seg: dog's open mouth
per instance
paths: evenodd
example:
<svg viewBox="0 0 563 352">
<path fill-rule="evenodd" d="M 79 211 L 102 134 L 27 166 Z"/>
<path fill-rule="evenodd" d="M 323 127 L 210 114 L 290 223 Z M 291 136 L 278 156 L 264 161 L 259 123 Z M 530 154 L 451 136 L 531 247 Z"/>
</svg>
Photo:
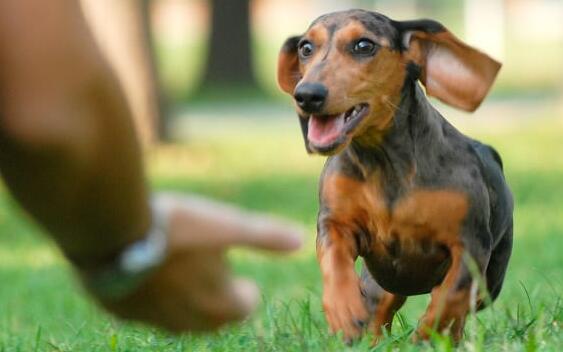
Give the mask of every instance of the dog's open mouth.
<svg viewBox="0 0 563 352">
<path fill-rule="evenodd" d="M 310 115 L 308 123 L 307 138 L 311 147 L 317 151 L 322 152 L 328 152 L 334 149 L 345 141 L 350 134 L 367 114 L 369 110 L 369 104 L 362 103 L 354 106 L 345 112 L 340 114 L 328 115 Z"/>
</svg>

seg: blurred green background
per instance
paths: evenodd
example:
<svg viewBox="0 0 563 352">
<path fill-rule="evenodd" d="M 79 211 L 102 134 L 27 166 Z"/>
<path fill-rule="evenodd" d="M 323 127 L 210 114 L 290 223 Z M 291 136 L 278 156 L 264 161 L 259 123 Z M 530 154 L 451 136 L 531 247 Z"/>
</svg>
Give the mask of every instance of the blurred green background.
<svg viewBox="0 0 563 352">
<path fill-rule="evenodd" d="M 231 253 L 234 272 L 256 279 L 264 294 L 258 312 L 244 324 L 228 328 L 215 334 L 173 336 L 153 328 L 117 321 L 98 309 L 81 291 L 57 249 L 11 199 L 4 189 L 0 193 L 0 351 L 339 351 L 347 349 L 337 337 L 329 336 L 320 305 L 321 279 L 313 252 L 317 206 L 317 181 L 324 159 L 306 155 L 298 123 L 289 98 L 281 95 L 274 82 L 277 51 L 286 37 L 303 32 L 311 21 L 322 13 L 354 6 L 377 10 L 395 19 L 427 17 L 439 20 L 463 39 L 500 59 L 505 64 L 489 97 L 475 114 L 469 115 L 433 102 L 460 131 L 493 145 L 503 156 L 506 174 L 516 199 L 514 251 L 503 292 L 493 307 L 469 319 L 462 351 L 560 351 L 563 344 L 562 330 L 563 224 L 563 1 L 551 0 L 428 0 L 367 1 L 227 0 L 159 0 L 142 2 L 149 36 L 157 59 L 155 67 L 163 93 L 164 112 L 151 127 L 165 126 L 166 136 L 146 143 L 146 162 L 150 183 L 157 189 L 202 194 L 297 221 L 308 229 L 305 248 L 295 255 L 280 258 L 238 249 Z M 231 55 L 244 57 L 250 70 L 235 80 L 208 73 L 212 47 L 226 44 L 221 39 L 210 40 L 217 6 L 243 7 L 249 11 L 227 10 L 228 26 L 248 27 L 248 37 L 235 38 L 249 43 L 248 50 Z M 453 350 L 447 340 L 436 337 L 433 346 L 412 346 L 408 338 L 428 300 L 427 295 L 411 298 L 395 322 L 393 334 L 376 349 L 388 351 Z M 368 350 L 370 339 L 365 339 L 349 350 Z M 228 47 L 227 51 L 246 47 L 242 44 Z"/>
<path fill-rule="evenodd" d="M 396 20 L 404 20 L 418 18 L 432 18 L 441 22 L 459 37 L 492 55 L 505 64 L 492 93 L 492 97 L 529 96 L 553 96 L 562 89 L 563 70 L 560 65 L 563 60 L 563 16 L 560 1 L 492 0 L 405 0 L 339 1 L 259 0 L 250 2 L 250 17 L 253 70 L 260 89 L 264 90 L 267 96 L 279 98 L 281 94 L 277 88 L 274 75 L 277 53 L 286 37 L 304 32 L 310 22 L 321 14 L 331 11 L 357 7 L 379 11 Z M 197 97 L 205 76 L 206 56 L 212 46 L 222 45 L 220 43 L 207 41 L 211 30 L 209 14 L 194 18 L 194 14 L 206 14 L 209 10 L 209 2 L 204 0 L 185 1 L 166 0 L 157 2 L 153 12 L 153 27 L 157 41 L 157 51 L 159 64 L 168 94 L 178 101 Z"/>
</svg>

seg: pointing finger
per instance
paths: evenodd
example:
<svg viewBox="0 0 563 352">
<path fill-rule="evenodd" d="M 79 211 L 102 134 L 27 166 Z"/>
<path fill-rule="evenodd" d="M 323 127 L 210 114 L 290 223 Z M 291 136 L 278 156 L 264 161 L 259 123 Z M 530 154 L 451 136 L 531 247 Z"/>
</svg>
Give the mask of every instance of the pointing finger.
<svg viewBox="0 0 563 352">
<path fill-rule="evenodd" d="M 164 223 L 168 224 L 171 244 L 175 246 L 186 246 L 190 248 L 210 248 L 225 247 L 233 245 L 243 245 L 263 249 L 283 252 L 297 250 L 301 245 L 303 231 L 295 225 L 288 222 L 275 219 L 269 216 L 247 212 L 232 206 L 198 197 L 182 197 L 170 194 L 160 194 L 152 201 Z"/>
</svg>

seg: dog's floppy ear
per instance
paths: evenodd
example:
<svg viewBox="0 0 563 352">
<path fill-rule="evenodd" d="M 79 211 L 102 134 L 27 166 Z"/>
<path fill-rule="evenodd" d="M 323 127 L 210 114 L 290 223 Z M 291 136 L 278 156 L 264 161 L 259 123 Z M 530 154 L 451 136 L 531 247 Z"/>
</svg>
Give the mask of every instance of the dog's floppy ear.
<svg viewBox="0 0 563 352">
<path fill-rule="evenodd" d="M 280 51 L 278 59 L 277 76 L 278 84 L 283 91 L 289 94 L 293 94 L 294 89 L 300 79 L 301 79 L 299 70 L 298 47 L 298 43 L 302 36 L 294 36 L 287 39 L 284 43 Z"/>
<path fill-rule="evenodd" d="M 401 34 L 403 48 L 406 56 L 420 66 L 421 70 L 420 80 L 426 88 L 427 94 L 433 96 L 450 105 L 468 111 L 474 111 L 480 104 L 488 92 L 500 68 L 501 64 L 480 51 L 467 45 L 457 38 L 438 22 L 431 20 L 410 21 L 396 22 L 398 28 Z"/>
</svg>

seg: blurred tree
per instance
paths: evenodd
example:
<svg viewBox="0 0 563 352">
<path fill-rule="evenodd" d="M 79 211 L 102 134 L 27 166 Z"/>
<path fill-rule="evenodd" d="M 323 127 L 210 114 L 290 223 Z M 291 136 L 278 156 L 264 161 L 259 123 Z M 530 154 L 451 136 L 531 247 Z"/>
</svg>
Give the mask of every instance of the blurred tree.
<svg viewBox="0 0 563 352">
<path fill-rule="evenodd" d="M 254 75 L 251 48 L 250 15 L 250 0 L 210 0 L 212 11 L 211 21 L 212 25 L 207 57 L 207 65 L 201 90 L 206 91 L 214 89 L 225 90 L 231 88 L 243 88 L 257 89 L 258 86 Z"/>
<path fill-rule="evenodd" d="M 145 146 L 158 141 L 167 140 L 165 105 L 159 80 L 153 53 L 153 43 L 150 25 L 150 0 L 82 0 L 85 15 L 102 50 L 115 71 L 123 87 L 135 120 L 135 125 L 141 140 Z"/>
</svg>

